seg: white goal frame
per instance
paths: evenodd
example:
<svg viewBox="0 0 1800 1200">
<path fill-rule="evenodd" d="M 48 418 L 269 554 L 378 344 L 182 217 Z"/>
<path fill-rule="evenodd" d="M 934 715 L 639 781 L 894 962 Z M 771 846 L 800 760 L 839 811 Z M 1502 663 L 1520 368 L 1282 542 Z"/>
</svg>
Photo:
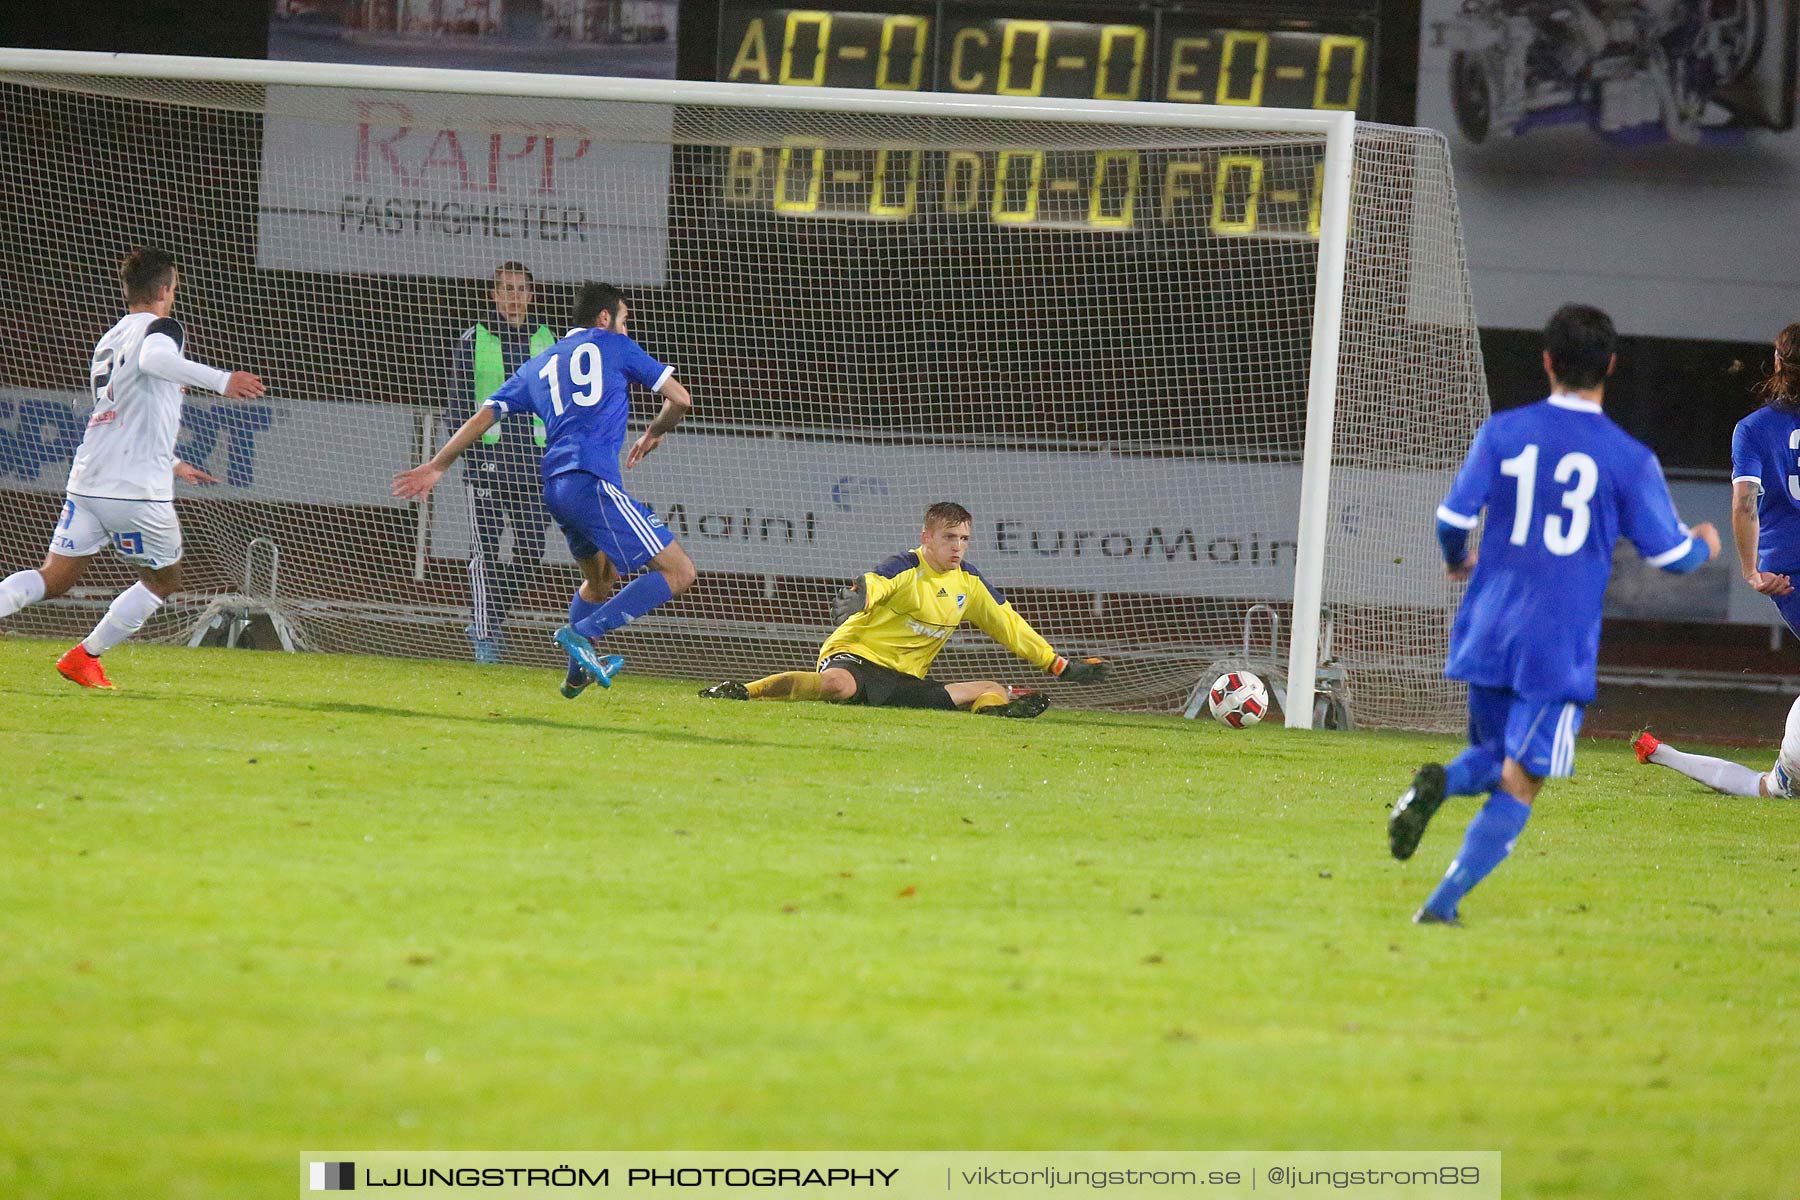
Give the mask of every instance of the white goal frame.
<svg viewBox="0 0 1800 1200">
<path fill-rule="evenodd" d="M 1354 113 L 1233 106 L 914 93 L 755 84 L 644 80 L 541 74 L 0 48 L 0 71 L 46 75 L 93 75 L 209 83 L 326 87 L 665 104 L 740 104 L 772 109 L 849 114 L 1025 120 L 1313 135 L 1325 141 L 1318 252 L 1285 710 L 1287 728 L 1313 728 L 1346 266 L 1356 123 Z"/>
</svg>

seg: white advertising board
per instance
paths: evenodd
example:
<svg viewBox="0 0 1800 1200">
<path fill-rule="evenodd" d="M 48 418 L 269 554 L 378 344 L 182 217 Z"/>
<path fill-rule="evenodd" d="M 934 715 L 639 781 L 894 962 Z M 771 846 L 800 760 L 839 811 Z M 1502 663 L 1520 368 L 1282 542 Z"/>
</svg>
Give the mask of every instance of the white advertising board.
<svg viewBox="0 0 1800 1200">
<path fill-rule="evenodd" d="M 502 261 L 521 260 L 540 280 L 570 282 L 601 278 L 625 286 L 661 286 L 667 275 L 670 148 L 654 142 L 667 136 L 671 115 L 665 106 L 353 91 L 295 94 L 293 89 L 272 88 L 263 133 L 257 244 L 258 267 L 332 273 L 487 278 Z"/>
<path fill-rule="evenodd" d="M 702 570 L 848 579 L 919 543 L 922 512 L 932 502 L 952 497 L 975 514 L 971 560 L 1000 587 L 1030 586 L 1111 592 L 1283 600 L 1292 596 L 1299 476 L 1298 465 L 1255 465 L 1084 452 L 963 449 L 789 440 L 683 431 L 625 477 L 626 488 L 660 514 Z M 1434 585 L 1440 573 L 1429 518 L 1448 481 L 1439 472 L 1393 473 L 1345 475 L 1333 516 L 1334 537 L 1354 539 L 1381 565 L 1363 586 L 1365 602 L 1418 603 L 1421 584 Z M 469 488 L 445 484 L 434 504 L 430 553 L 445 557 L 466 557 L 470 545 Z M 550 554 L 566 561 L 566 546 L 553 534 Z"/>
</svg>

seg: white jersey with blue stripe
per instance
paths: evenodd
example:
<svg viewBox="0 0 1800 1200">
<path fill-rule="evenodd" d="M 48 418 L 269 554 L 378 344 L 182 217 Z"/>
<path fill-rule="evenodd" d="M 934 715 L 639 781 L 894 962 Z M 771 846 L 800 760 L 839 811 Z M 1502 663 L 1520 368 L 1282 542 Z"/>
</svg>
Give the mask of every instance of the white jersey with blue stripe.
<svg viewBox="0 0 1800 1200">
<path fill-rule="evenodd" d="M 631 382 L 656 392 L 672 375 L 674 370 L 651 357 L 630 336 L 596 328 L 576 330 L 528 361 L 485 402 L 503 417 L 520 413 L 535 414 L 544 421 L 546 444 L 541 467 L 544 479 L 572 471 L 584 471 L 617 484 L 621 481 L 619 461 L 627 426 Z"/>
<path fill-rule="evenodd" d="M 1484 686 L 1508 688 L 1525 700 L 1588 702 L 1593 700 L 1603 601 L 1617 538 L 1624 536 L 1652 566 L 1665 566 L 1689 555 L 1693 542 L 1677 516 L 1656 455 L 1604 416 L 1599 403 L 1559 393 L 1532 405 L 1494 415 L 1480 429 L 1437 517 L 1461 529 L 1473 529 L 1487 515 L 1473 577 L 1454 621 L 1446 676 Z"/>
</svg>

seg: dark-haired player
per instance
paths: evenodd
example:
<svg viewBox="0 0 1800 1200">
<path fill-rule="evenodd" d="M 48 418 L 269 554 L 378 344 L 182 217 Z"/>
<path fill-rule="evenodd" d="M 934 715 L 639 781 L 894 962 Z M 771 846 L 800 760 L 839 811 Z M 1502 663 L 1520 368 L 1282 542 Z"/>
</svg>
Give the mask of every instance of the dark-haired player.
<svg viewBox="0 0 1800 1200">
<path fill-rule="evenodd" d="M 1458 923 L 1458 902 L 1510 854 L 1545 778 L 1573 775 L 1576 739 L 1586 705 L 1593 700 L 1602 605 L 1617 538 L 1629 539 L 1650 564 L 1676 574 L 1695 570 L 1719 551 L 1718 532 L 1708 523 L 1689 530 L 1680 523 L 1655 455 L 1608 419 L 1601 408 L 1604 385 L 1616 362 L 1614 326 L 1606 314 L 1589 306 L 1565 305 L 1546 325 L 1543 362 L 1552 390 L 1547 400 L 1491 416 L 1480 429 L 1438 514 L 1438 532 L 1450 576 L 1471 581 L 1454 621 L 1445 675 L 1469 683 L 1469 747 L 1448 765 L 1425 764 L 1389 815 L 1389 843 L 1394 858 L 1409 859 L 1445 795 L 1492 794 L 1468 826 L 1463 843 L 1439 885 L 1413 919 L 1420 923 Z M 1486 511 L 1478 555 L 1466 542 Z"/>
<path fill-rule="evenodd" d="M 1774 366 L 1761 388 L 1766 403 L 1738 423 L 1733 434 L 1733 533 L 1743 578 L 1756 591 L 1770 597 L 1790 629 L 1800 636 L 1800 593 L 1796 593 L 1791 577 L 1800 569 L 1800 322 L 1784 328 L 1774 342 Z"/>
<path fill-rule="evenodd" d="M 538 417 L 546 427 L 546 445 L 541 462 L 545 504 L 562 529 L 584 578 L 570 603 L 570 622 L 554 635 L 571 659 L 563 694 L 571 699 L 593 682 L 606 686 L 624 663 L 618 655 L 599 655 L 592 642 L 683 593 L 697 578 L 693 563 L 653 511 L 624 492 L 620 463 L 629 412 L 629 385 L 635 383 L 663 396 L 662 409 L 631 448 L 623 467 L 634 468 L 692 409 L 692 397 L 669 368 L 651 357 L 625 332 L 629 308 L 623 294 L 610 284 L 588 283 L 579 292 L 572 319 L 575 331 L 529 359 L 468 419 L 429 462 L 394 476 L 394 495 L 409 499 L 424 498 L 458 457 L 503 417 Z M 607 599 L 619 577 L 651 567 Z"/>
<path fill-rule="evenodd" d="M 833 603 L 833 614 L 841 623 L 820 649 L 817 670 L 778 673 L 749 683 L 726 681 L 699 693 L 714 699 L 815 700 L 876 706 L 966 710 L 987 715 L 1034 718 L 1046 709 L 1049 700 L 1038 691 L 1018 691 L 992 680 L 943 684 L 927 674 L 933 660 L 965 618 L 1013 653 L 1045 671 L 1072 682 L 1101 682 L 1110 669 L 1103 661 L 1060 657 L 965 557 L 972 534 L 972 515 L 961 505 L 943 501 L 927 508 L 919 547 L 889 559 L 848 588 Z"/>
<path fill-rule="evenodd" d="M 1733 533 L 1742 576 L 1749 587 L 1771 598 L 1790 630 L 1800 637 L 1800 598 L 1792 579 L 1800 569 L 1800 322 L 1785 327 L 1775 338 L 1773 369 L 1761 387 L 1765 405 L 1738 422 L 1733 437 Z M 1718 791 L 1743 797 L 1770 796 L 1792 798 L 1800 784 L 1800 699 L 1789 710 L 1776 763 L 1766 774 L 1728 760 L 1681 752 L 1645 732 L 1636 738 L 1634 745 L 1639 762 L 1669 767 Z"/>
<path fill-rule="evenodd" d="M 61 596 L 76 583 L 108 540 L 119 555 L 139 567 L 140 581 L 116 597 L 90 634 L 58 659 L 57 671 L 85 688 L 113 688 L 99 661 L 105 651 L 132 636 L 181 584 L 182 533 L 171 496 L 174 477 L 191 484 L 214 484 L 219 480 L 175 457 L 184 386 L 204 388 L 233 400 L 262 396 L 265 387 L 253 373 L 220 371 L 184 357 L 185 330 L 171 315 L 180 274 L 174 255 L 159 249 L 137 249 L 124 259 L 120 272 L 127 312 L 97 343 L 89 370 L 95 404 L 68 478 L 65 502 L 42 567 L 16 573 L 0 582 L 0 619 L 43 598 Z"/>
</svg>

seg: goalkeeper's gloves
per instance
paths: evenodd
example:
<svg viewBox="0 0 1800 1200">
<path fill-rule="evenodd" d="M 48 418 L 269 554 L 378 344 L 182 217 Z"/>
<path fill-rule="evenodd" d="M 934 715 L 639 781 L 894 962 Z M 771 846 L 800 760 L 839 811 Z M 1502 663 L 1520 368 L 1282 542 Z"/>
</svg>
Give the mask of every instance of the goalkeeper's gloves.
<svg viewBox="0 0 1800 1200">
<path fill-rule="evenodd" d="M 1102 658 L 1088 657 L 1071 659 L 1058 656 L 1051 667 L 1051 673 L 1064 681 L 1081 684 L 1103 682 L 1111 675 L 1111 664 Z"/>
<path fill-rule="evenodd" d="M 835 621 L 840 624 L 852 617 L 864 612 L 866 598 L 860 578 L 858 582 L 840 591 L 833 599 L 831 605 L 831 612 Z"/>
</svg>

